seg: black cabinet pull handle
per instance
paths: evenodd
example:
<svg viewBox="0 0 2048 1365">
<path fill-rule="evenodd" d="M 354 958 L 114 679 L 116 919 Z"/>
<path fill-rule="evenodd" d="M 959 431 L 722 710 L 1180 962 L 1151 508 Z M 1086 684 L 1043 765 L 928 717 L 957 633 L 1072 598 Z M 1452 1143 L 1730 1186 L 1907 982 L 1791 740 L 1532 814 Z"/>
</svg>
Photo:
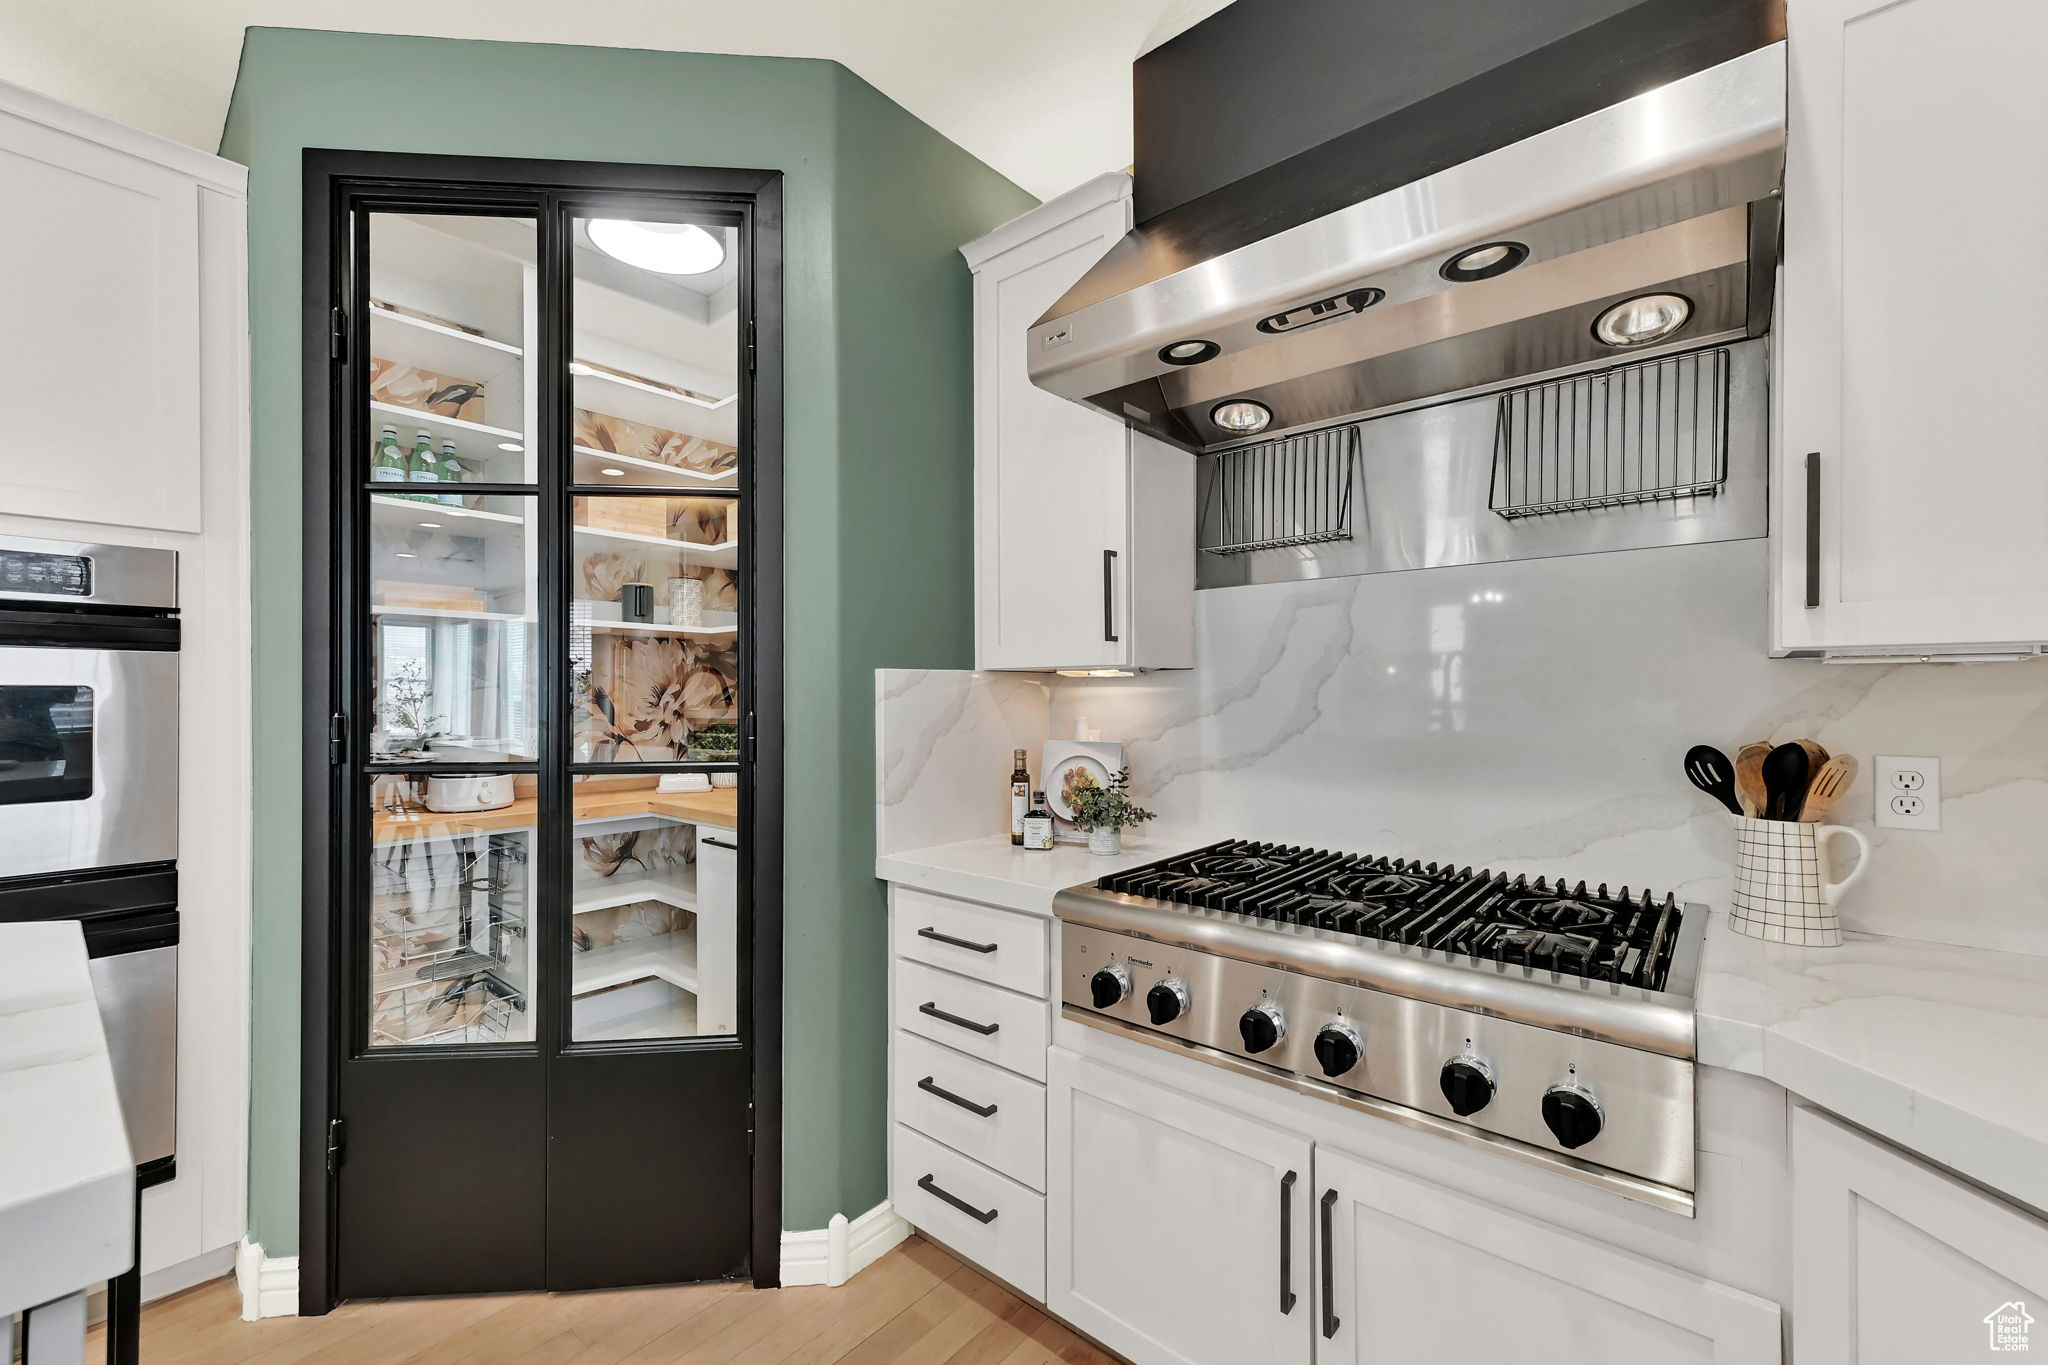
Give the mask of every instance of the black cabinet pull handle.
<svg viewBox="0 0 2048 1365">
<path fill-rule="evenodd" d="M 1811 452 L 1805 458 L 1805 609 L 1816 609 L 1820 606 L 1821 458 L 1819 452 Z"/>
<path fill-rule="evenodd" d="M 738 845 L 710 837 L 704 837 L 701 842 L 710 846 L 733 851 L 738 851 Z"/>
<path fill-rule="evenodd" d="M 928 1174 L 917 1181 L 919 1187 L 985 1225 L 995 1220 L 1000 1210 L 981 1210 L 936 1185 L 933 1175 Z"/>
<path fill-rule="evenodd" d="M 1279 1304 L 1282 1315 L 1290 1315 L 1298 1297 L 1291 1289 L 1292 1190 L 1297 1180 L 1297 1172 L 1289 1170 L 1280 1181 L 1280 1211 Z"/>
<path fill-rule="evenodd" d="M 984 1118 L 992 1116 L 997 1112 L 998 1106 L 994 1104 L 983 1105 L 975 1103 L 937 1085 L 933 1076 L 927 1076 L 917 1083 L 918 1088 L 977 1115 Z"/>
<path fill-rule="evenodd" d="M 1000 1025 L 994 1022 L 985 1024 L 978 1023 L 947 1012 L 938 1008 L 935 1002 L 926 1002 L 919 1006 L 919 1012 L 985 1036 L 992 1035 L 998 1032 Z"/>
<path fill-rule="evenodd" d="M 1104 641 L 1117 643 L 1118 637 L 1115 631 L 1114 608 L 1114 567 L 1118 552 L 1113 550 L 1103 550 L 1103 605 Z"/>
<path fill-rule="evenodd" d="M 926 926 L 917 930 L 918 936 L 933 940 L 980 954 L 988 954 L 997 952 L 999 945 L 994 943 L 982 944 L 956 937 L 937 931 L 934 927 Z"/>
<path fill-rule="evenodd" d="M 1322 1247 L 1321 1264 L 1322 1335 L 1325 1340 L 1333 1338 L 1340 1326 L 1340 1320 L 1334 1310 L 1333 1228 L 1332 1209 L 1338 1197 L 1337 1191 L 1333 1188 L 1325 1191 L 1320 1202 L 1320 1226 Z"/>
</svg>

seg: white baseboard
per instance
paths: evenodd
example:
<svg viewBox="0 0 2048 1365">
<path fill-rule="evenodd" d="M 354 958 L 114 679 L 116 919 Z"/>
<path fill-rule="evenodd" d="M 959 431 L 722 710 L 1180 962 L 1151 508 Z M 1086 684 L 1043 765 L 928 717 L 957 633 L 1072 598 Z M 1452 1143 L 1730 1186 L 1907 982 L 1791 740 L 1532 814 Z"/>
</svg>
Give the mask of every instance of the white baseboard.
<svg viewBox="0 0 2048 1365">
<path fill-rule="evenodd" d="M 253 1321 L 266 1317 L 297 1316 L 299 1300 L 299 1257 L 267 1257 L 260 1245 L 244 1239 L 237 1248 L 234 1269 L 243 1304 L 242 1320 Z"/>
<path fill-rule="evenodd" d="M 911 1236 L 912 1229 L 887 1200 L 850 1222 L 843 1214 L 835 1215 L 826 1229 L 807 1231 L 782 1231 L 780 1245 L 780 1282 L 785 1287 L 812 1285 L 839 1286 Z"/>
</svg>

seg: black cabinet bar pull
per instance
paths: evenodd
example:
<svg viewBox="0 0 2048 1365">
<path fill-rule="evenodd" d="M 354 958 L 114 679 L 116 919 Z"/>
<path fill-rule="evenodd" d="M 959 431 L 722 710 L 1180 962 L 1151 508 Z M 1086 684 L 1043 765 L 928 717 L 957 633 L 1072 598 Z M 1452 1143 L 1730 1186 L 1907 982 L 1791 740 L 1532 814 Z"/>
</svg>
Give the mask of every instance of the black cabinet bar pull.
<svg viewBox="0 0 2048 1365">
<path fill-rule="evenodd" d="M 995 1220 L 1000 1210 L 981 1210 L 936 1185 L 933 1175 L 927 1174 L 917 1182 L 919 1187 L 985 1225 Z"/>
<path fill-rule="evenodd" d="M 926 1002 L 919 1006 L 919 1012 L 985 1036 L 992 1035 L 998 1032 L 1000 1025 L 994 1022 L 983 1024 L 972 1021 L 939 1009 L 934 1002 Z"/>
<path fill-rule="evenodd" d="M 1811 452 L 1805 458 L 1805 608 L 1811 610 L 1820 607 L 1821 459 L 1819 452 Z"/>
<path fill-rule="evenodd" d="M 994 943 L 977 943 L 943 933 L 930 926 L 917 929 L 918 936 L 981 954 L 988 954 L 997 952 L 999 945 Z"/>
<path fill-rule="evenodd" d="M 711 837 L 704 837 L 701 842 L 709 846 L 734 851 L 738 851 L 738 845 Z"/>
<path fill-rule="evenodd" d="M 1321 1264 L 1322 1336 L 1327 1340 L 1333 1338 L 1341 1324 L 1334 1310 L 1333 1231 L 1332 1209 L 1338 1197 L 1337 1191 L 1333 1188 L 1325 1191 L 1320 1202 Z"/>
<path fill-rule="evenodd" d="M 1103 605 L 1104 641 L 1117 643 L 1118 637 L 1115 631 L 1114 606 L 1114 567 L 1118 552 L 1112 549 L 1103 551 Z"/>
<path fill-rule="evenodd" d="M 1284 1315 L 1290 1314 L 1298 1298 L 1291 1288 L 1292 1190 L 1297 1180 L 1297 1172 L 1289 1170 L 1280 1181 L 1280 1254 L 1279 1258 L 1280 1312 Z"/>
<path fill-rule="evenodd" d="M 994 1104 L 981 1105 L 968 1100 L 935 1084 L 935 1077 L 927 1076 L 917 1083 L 919 1089 L 924 1091 L 984 1118 L 992 1116 L 997 1112 L 998 1106 Z"/>
</svg>

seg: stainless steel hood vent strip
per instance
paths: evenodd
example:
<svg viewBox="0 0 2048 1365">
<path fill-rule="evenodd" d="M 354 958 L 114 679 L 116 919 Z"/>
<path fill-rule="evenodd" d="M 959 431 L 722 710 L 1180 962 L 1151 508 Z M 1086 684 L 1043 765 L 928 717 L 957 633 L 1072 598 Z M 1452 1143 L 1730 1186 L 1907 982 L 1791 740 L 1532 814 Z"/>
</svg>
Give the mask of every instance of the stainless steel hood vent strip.
<svg viewBox="0 0 2048 1365">
<path fill-rule="evenodd" d="M 1505 392 L 1497 402 L 1490 510 L 1507 519 L 1714 496 L 1725 486 L 1728 475 L 1730 356 L 1725 346 L 1652 360 Z"/>
</svg>

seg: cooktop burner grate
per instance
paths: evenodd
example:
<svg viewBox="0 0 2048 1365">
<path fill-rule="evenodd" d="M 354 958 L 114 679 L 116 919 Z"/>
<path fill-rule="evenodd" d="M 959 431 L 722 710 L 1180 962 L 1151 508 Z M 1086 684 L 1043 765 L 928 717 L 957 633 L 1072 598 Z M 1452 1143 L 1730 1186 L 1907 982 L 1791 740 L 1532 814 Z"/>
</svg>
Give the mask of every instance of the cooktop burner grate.
<svg viewBox="0 0 2048 1365">
<path fill-rule="evenodd" d="M 1098 889 L 1436 950 L 1443 953 L 1662 991 L 1669 972 L 1683 914 L 1673 898 L 1596 888 L 1484 871 L 1233 839 L 1098 879 Z"/>
</svg>

